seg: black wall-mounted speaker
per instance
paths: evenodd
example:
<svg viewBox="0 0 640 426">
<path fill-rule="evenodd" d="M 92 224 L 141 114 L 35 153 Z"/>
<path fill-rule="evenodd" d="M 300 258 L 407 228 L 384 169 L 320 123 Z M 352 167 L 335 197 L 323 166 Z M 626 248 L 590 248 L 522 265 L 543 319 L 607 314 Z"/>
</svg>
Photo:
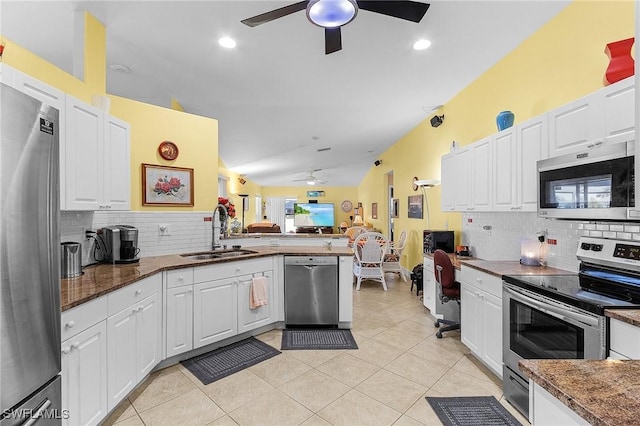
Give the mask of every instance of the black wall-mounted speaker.
<svg viewBox="0 0 640 426">
<path fill-rule="evenodd" d="M 435 116 L 431 118 L 430 122 L 432 126 L 433 127 L 435 128 L 441 125 L 442 124 L 444 119 L 444 115 L 438 116 L 439 115 L 435 115 Z"/>
</svg>

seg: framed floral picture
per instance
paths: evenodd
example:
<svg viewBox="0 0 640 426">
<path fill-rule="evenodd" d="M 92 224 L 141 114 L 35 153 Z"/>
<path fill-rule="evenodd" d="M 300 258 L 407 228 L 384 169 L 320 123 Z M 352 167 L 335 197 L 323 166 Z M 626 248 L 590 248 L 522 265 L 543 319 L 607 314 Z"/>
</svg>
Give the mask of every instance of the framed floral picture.
<svg viewBox="0 0 640 426">
<path fill-rule="evenodd" d="M 142 163 L 142 177 L 143 205 L 148 206 L 154 205 L 159 206 L 194 206 L 193 169 L 146 164 Z"/>
</svg>

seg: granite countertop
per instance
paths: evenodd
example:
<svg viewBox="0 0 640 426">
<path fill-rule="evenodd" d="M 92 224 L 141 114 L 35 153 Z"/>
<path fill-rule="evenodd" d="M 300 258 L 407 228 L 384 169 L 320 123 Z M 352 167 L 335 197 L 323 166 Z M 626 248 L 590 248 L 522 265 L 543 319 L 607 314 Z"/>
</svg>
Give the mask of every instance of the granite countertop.
<svg viewBox="0 0 640 426">
<path fill-rule="evenodd" d="M 632 360 L 521 360 L 519 364 L 520 370 L 527 376 L 592 425 L 629 425 L 638 424 L 640 417 L 640 361 Z"/>
<path fill-rule="evenodd" d="M 260 246 L 246 248 L 257 253 L 237 257 L 208 260 L 195 260 L 183 257 L 178 254 L 148 257 L 141 258 L 138 264 L 99 264 L 83 268 L 83 276 L 61 280 L 61 310 L 64 311 L 150 276 L 162 271 L 211 264 L 217 264 L 244 260 L 276 255 L 346 256 L 353 256 L 352 248 L 344 247 L 314 247 L 308 246 L 286 247 L 274 247 Z"/>
<path fill-rule="evenodd" d="M 559 275 L 576 274 L 574 272 L 547 266 L 542 267 L 523 265 L 518 261 L 489 261 L 472 259 L 468 260 L 461 259 L 462 264 L 498 277 L 502 277 L 504 275 Z"/>
<path fill-rule="evenodd" d="M 348 239 L 348 236 L 344 234 L 329 234 L 307 233 L 245 233 L 241 234 L 230 234 L 227 239 L 259 238 L 307 238 L 305 239 L 312 238 L 337 239 L 341 239 L 343 238 Z"/>
<path fill-rule="evenodd" d="M 576 274 L 574 272 L 547 266 L 543 267 L 522 265 L 519 261 L 489 261 L 471 257 L 459 256 L 453 253 L 448 253 L 455 269 L 460 270 L 462 265 L 464 265 L 501 278 L 504 275 L 559 275 Z M 433 258 L 433 253 L 428 253 L 423 256 Z"/>
<path fill-rule="evenodd" d="M 605 316 L 617 319 L 637 327 L 640 327 L 640 309 L 606 309 L 605 312 Z"/>
</svg>

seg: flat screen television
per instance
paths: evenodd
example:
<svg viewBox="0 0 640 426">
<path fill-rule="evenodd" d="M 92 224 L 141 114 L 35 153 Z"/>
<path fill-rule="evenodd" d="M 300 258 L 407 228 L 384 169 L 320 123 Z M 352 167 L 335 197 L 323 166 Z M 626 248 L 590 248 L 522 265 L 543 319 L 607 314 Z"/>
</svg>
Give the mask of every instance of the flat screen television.
<svg viewBox="0 0 640 426">
<path fill-rule="evenodd" d="M 297 227 L 334 227 L 334 203 L 295 203 L 294 208 L 294 225 Z"/>
</svg>

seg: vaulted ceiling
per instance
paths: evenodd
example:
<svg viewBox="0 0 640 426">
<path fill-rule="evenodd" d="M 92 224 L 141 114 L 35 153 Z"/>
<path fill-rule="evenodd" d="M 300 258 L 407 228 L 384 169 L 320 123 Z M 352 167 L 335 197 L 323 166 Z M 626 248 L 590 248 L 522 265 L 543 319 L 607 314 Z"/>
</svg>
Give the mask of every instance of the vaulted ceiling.
<svg viewBox="0 0 640 426">
<path fill-rule="evenodd" d="M 325 56 L 323 29 L 308 22 L 304 10 L 251 29 L 239 21 L 295 2 L 271 1 L 1 1 L 1 34 L 66 71 L 73 71 L 74 11 L 88 11 L 105 25 L 107 32 L 107 93 L 166 107 L 175 99 L 190 113 L 219 119 L 219 155 L 227 167 L 262 186 L 286 186 L 307 185 L 303 180 L 311 171 L 329 186 L 357 186 L 378 156 L 419 123 L 434 114 L 433 109 L 444 104 L 569 4 L 569 0 L 534 1 L 434 0 L 420 24 L 361 10 L 353 21 L 342 28 L 342 50 Z M 217 42 L 222 35 L 236 39 L 236 49 L 222 48 Z M 411 47 L 418 38 L 430 39 L 431 47 L 419 52 Z M 110 68 L 114 65 L 125 65 L 130 73 Z"/>
</svg>

